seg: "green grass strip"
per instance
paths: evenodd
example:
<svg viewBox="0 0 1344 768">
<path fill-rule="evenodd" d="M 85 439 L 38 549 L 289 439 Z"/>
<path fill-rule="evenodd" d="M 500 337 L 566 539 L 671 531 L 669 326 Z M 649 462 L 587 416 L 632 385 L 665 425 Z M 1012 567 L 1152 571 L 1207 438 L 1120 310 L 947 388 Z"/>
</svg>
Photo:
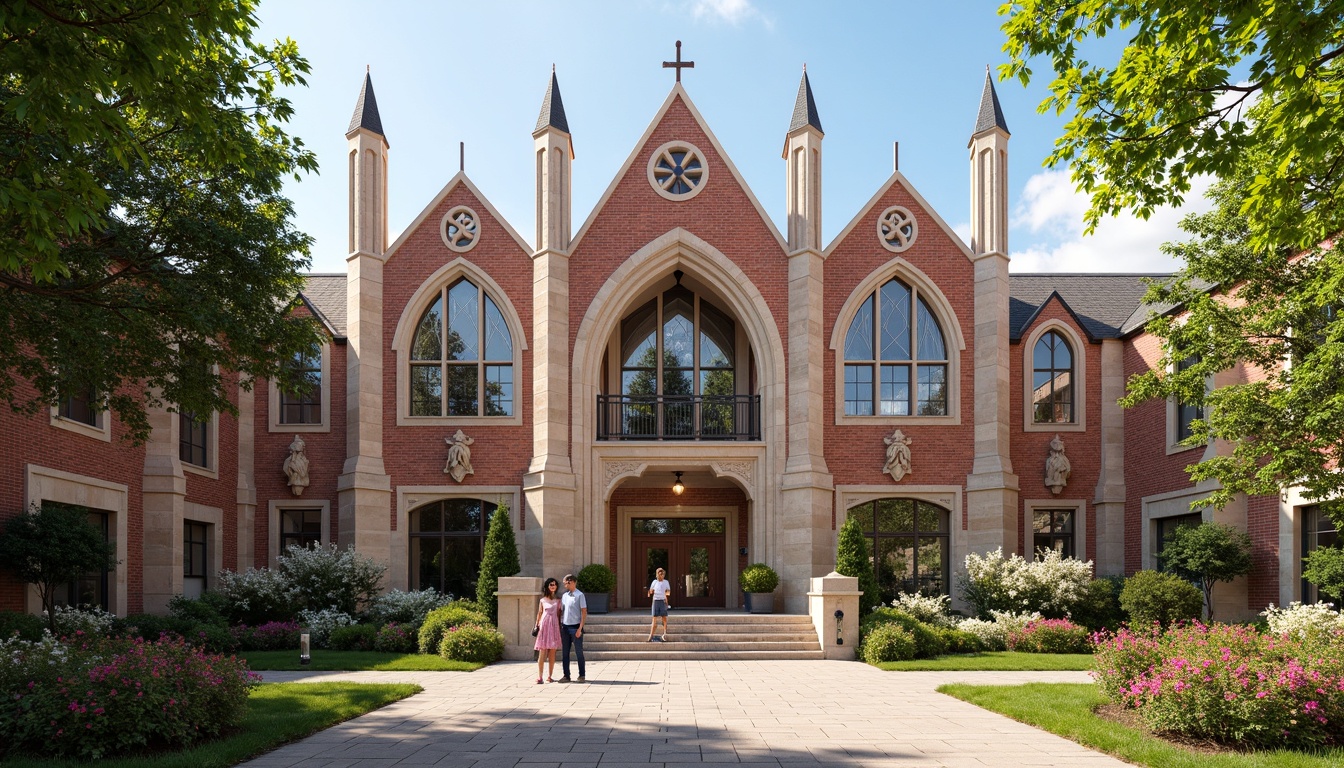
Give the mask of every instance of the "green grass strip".
<svg viewBox="0 0 1344 768">
<path fill-rule="evenodd" d="M 934 658 L 882 663 L 876 665 L 881 669 L 889 671 L 1091 671 L 1094 667 L 1092 654 L 1043 654 L 1001 651 L 939 656 Z"/>
<path fill-rule="evenodd" d="M 952 684 L 939 687 L 938 691 L 1136 764 L 1156 768 L 1337 768 L 1344 763 L 1344 749 L 1337 748 L 1314 753 L 1286 750 L 1239 753 L 1207 753 L 1181 747 L 1094 714 L 1094 708 L 1107 702 L 1094 684 L 1062 684 L 1034 683 L 1020 686 L 988 686 Z"/>
<path fill-rule="evenodd" d="M 103 768 L 221 768 L 229 766 L 422 691 L 420 686 L 408 684 L 368 684 L 327 682 L 323 683 L 286 683 L 264 684 L 251 693 L 248 712 L 238 733 L 188 750 L 169 754 L 102 760 L 92 763 L 69 760 L 9 759 L 4 761 L 5 768 L 88 768 L 91 764 Z"/>
<path fill-rule="evenodd" d="M 311 654 L 311 664 L 301 667 L 297 650 L 291 651 L 272 651 L 244 652 L 236 655 L 247 660 L 250 669 L 257 671 L 473 671 L 485 665 L 477 663 L 446 660 L 437 655 L 419 654 L 402 654 L 382 652 L 340 651 L 313 650 Z"/>
</svg>

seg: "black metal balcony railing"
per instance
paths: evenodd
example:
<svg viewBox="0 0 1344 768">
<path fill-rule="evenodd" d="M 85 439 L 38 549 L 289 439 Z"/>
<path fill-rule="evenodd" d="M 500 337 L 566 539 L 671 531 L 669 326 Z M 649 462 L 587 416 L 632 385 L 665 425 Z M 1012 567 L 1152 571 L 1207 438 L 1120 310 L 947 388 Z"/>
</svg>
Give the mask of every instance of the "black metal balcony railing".
<svg viewBox="0 0 1344 768">
<path fill-rule="evenodd" d="M 598 440 L 760 440 L 760 395 L 659 396 L 637 395 L 598 395 Z"/>
</svg>

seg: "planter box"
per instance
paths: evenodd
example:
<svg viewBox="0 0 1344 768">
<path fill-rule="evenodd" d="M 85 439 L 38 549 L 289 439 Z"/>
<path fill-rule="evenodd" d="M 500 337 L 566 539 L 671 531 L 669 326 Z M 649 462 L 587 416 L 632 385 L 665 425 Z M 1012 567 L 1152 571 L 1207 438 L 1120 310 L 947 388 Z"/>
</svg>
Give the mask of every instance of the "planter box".
<svg viewBox="0 0 1344 768">
<path fill-rule="evenodd" d="M 609 612 L 610 593 L 592 594 L 585 594 L 589 614 L 605 614 Z"/>
<path fill-rule="evenodd" d="M 748 598 L 749 612 L 755 614 L 769 614 L 774 612 L 774 595 L 772 591 L 771 593 L 748 593 Z"/>
</svg>

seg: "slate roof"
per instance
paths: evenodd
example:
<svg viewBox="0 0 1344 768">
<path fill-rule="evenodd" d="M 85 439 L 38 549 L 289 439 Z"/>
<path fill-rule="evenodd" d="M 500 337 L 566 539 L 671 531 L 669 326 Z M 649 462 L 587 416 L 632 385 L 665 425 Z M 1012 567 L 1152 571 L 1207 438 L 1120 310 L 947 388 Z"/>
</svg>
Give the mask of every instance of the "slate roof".
<svg viewBox="0 0 1344 768">
<path fill-rule="evenodd" d="M 1096 274 L 1059 273 L 1010 274 L 1010 340 L 1017 341 L 1052 294 L 1057 293 L 1075 315 L 1089 337 L 1094 340 L 1119 338 L 1143 326 L 1152 311 L 1164 312 L 1172 307 L 1150 307 L 1141 302 L 1148 287 L 1142 282 L 1143 278 L 1163 279 L 1171 276 L 1166 273 Z"/>
<path fill-rule="evenodd" d="M 347 314 L 346 310 L 347 290 L 347 278 L 345 274 L 333 273 L 320 273 L 305 275 L 306 282 L 301 295 L 318 317 L 332 332 L 336 338 L 343 339 L 347 337 Z"/>
<path fill-rule="evenodd" d="M 810 126 L 824 134 L 806 70 L 804 69 L 801 80 L 789 128 L 788 134 L 802 127 Z"/>
<path fill-rule="evenodd" d="M 972 136 L 996 127 L 1002 129 L 1005 133 L 1009 133 L 1003 113 L 993 85 L 992 78 L 987 67 L 985 82 L 975 128 L 972 132 Z"/>
<path fill-rule="evenodd" d="M 361 89 L 347 134 L 363 128 L 385 137 L 382 126 L 370 74 L 366 71 L 366 77 Z"/>
<path fill-rule="evenodd" d="M 539 116 L 534 132 L 539 131 L 547 127 L 552 127 L 569 134 L 569 129 L 557 78 L 553 68 L 551 79 L 544 97 Z"/>
</svg>

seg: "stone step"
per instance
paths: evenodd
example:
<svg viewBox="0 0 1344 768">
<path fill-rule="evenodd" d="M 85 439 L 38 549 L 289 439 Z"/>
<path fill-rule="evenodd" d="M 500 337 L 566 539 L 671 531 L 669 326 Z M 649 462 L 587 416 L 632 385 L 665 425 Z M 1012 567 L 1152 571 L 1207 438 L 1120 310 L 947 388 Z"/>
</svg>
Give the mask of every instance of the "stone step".
<svg viewBox="0 0 1344 768">
<path fill-rule="evenodd" d="M 704 633 L 684 631 L 675 627 L 668 634 L 670 639 L 677 642 L 711 642 L 718 643 L 751 644 L 761 642 L 819 642 L 815 632 L 807 633 L 800 632 L 772 633 L 756 636 L 743 633 L 733 634 L 708 632 Z M 584 635 L 585 642 L 615 642 L 644 643 L 649 642 L 647 631 L 636 633 L 609 633 L 598 631 L 591 631 L 586 629 Z M 655 637 L 662 634 L 655 632 Z"/>
<path fill-rule="evenodd" d="M 680 611 L 674 609 L 669 616 L 669 642 L 651 642 L 647 640 L 651 618 L 646 611 L 621 611 L 616 613 L 589 615 L 585 629 L 585 656 L 594 661 L 617 660 L 754 660 L 821 659 L 824 655 L 809 616 L 786 614 L 751 614 L 736 612 L 689 609 Z"/>
<path fill-rule="evenodd" d="M 661 656 L 664 650 L 671 649 L 678 651 L 728 651 L 811 650 L 819 648 L 818 639 L 804 640 L 761 641 L 750 643 L 685 640 L 675 637 L 665 642 L 633 641 L 611 641 L 594 639 L 590 642 L 585 633 L 584 643 L 585 651 L 617 651 L 642 652 L 651 656 Z"/>
<path fill-rule="evenodd" d="M 585 648 L 585 662 L 596 662 L 626 660 L 693 661 L 771 660 L 817 660 L 824 659 L 824 654 L 819 646 L 811 650 L 758 650 L 700 651 L 668 650 L 660 644 L 648 644 L 659 646 L 660 653 L 654 654 L 632 651 L 589 651 Z"/>
</svg>

